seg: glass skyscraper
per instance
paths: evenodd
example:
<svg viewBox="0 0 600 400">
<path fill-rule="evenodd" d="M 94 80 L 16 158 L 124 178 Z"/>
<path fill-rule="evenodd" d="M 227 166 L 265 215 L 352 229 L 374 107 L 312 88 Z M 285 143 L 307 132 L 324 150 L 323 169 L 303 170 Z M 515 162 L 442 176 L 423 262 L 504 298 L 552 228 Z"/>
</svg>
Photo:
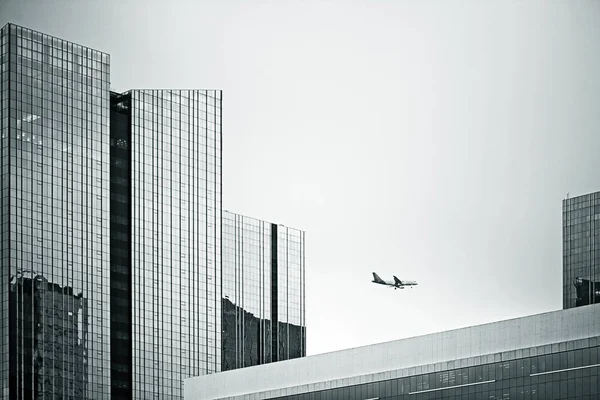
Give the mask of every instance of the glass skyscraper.
<svg viewBox="0 0 600 400">
<path fill-rule="evenodd" d="M 221 92 L 217 90 L 133 90 L 122 94 L 112 93 L 111 158 L 111 292 L 115 302 L 121 299 L 127 308 L 115 308 L 112 315 L 120 330 L 113 329 L 113 357 L 122 361 L 113 363 L 113 395 L 118 394 L 124 398 L 181 398 L 183 378 L 220 371 L 221 359 Z M 131 349 L 131 354 L 119 355 L 123 349 Z"/>
<path fill-rule="evenodd" d="M 0 63 L 1 67 L 1 202 L 2 271 L 0 288 L 2 353 L 1 380 L 3 398 L 107 398 L 110 394 L 110 360 L 109 191 L 109 55 L 8 23 L 1 31 Z"/>
<path fill-rule="evenodd" d="M 304 232 L 231 214 L 222 215 L 221 144 L 222 94 L 220 90 L 131 90 L 122 94 L 109 91 L 109 55 L 9 23 L 0 32 L 0 101 L 2 188 L 2 271 L 0 289 L 1 377 L 3 398 L 182 399 L 183 378 L 297 357 L 305 356 L 304 258 Z M 222 241 L 221 232 L 228 235 L 227 245 Z M 262 240 L 257 237 L 259 228 L 264 229 Z"/>
<path fill-rule="evenodd" d="M 306 356 L 305 291 L 305 258 L 304 254 L 305 232 L 287 227 L 224 211 L 223 216 L 223 250 L 222 363 L 222 371 L 266 363 Z"/>
<path fill-rule="evenodd" d="M 563 308 L 566 309 L 600 302 L 600 192 L 596 192 L 563 200 Z"/>
</svg>

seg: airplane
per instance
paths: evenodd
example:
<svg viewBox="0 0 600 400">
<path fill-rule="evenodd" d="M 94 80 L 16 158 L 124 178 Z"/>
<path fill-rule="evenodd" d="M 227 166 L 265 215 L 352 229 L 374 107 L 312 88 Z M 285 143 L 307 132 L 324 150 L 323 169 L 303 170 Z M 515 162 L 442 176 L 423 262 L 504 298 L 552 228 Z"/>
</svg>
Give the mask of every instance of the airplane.
<svg viewBox="0 0 600 400">
<path fill-rule="evenodd" d="M 410 287 L 418 285 L 419 284 L 415 281 L 402 281 L 395 276 L 393 276 L 394 280 L 392 283 L 392 281 L 388 281 L 381 279 L 375 272 L 371 273 L 373 274 L 374 280 L 371 282 L 375 283 L 385 285 L 389 288 L 393 287 L 395 290 L 398 289 L 403 289 L 406 287 Z"/>
</svg>

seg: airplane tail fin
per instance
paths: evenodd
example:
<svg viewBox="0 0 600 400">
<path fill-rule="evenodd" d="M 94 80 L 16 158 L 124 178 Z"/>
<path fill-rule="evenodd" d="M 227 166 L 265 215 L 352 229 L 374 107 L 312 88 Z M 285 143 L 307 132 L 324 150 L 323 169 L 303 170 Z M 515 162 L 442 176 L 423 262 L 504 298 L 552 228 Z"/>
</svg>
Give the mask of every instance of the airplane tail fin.
<svg viewBox="0 0 600 400">
<path fill-rule="evenodd" d="M 381 283 L 385 282 L 374 272 L 373 271 L 374 282 Z"/>
<path fill-rule="evenodd" d="M 400 281 L 396 276 L 393 276 L 395 283 L 401 285 L 402 283 L 401 279 Z"/>
</svg>

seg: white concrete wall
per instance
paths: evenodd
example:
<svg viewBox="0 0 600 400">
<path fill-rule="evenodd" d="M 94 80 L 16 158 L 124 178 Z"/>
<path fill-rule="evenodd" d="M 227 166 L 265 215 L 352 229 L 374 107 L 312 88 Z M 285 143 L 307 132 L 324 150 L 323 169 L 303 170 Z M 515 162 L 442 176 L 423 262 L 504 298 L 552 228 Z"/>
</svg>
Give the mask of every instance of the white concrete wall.
<svg viewBox="0 0 600 400">
<path fill-rule="evenodd" d="M 189 400 L 226 398 L 286 388 L 290 388 L 279 394 L 301 393 L 309 390 L 306 385 L 320 383 L 319 387 L 323 389 L 331 386 L 325 383 L 340 379 L 345 381 L 351 377 L 353 383 L 365 382 L 364 376 L 380 372 L 389 378 L 395 376 L 398 370 L 411 367 L 491 354 L 561 342 L 600 336 L 600 304 L 547 313 L 411 338 L 263 365 L 187 379 L 184 384 L 184 399 Z M 259 398 L 259 396 L 247 396 L 243 398 Z"/>
</svg>

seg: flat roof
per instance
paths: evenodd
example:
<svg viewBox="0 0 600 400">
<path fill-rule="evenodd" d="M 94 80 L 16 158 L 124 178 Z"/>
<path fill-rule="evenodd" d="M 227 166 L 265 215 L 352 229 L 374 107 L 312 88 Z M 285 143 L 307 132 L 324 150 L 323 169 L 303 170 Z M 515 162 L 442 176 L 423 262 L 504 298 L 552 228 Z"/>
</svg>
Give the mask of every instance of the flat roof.
<svg viewBox="0 0 600 400">
<path fill-rule="evenodd" d="M 564 342 L 600 336 L 600 304 L 550 312 L 393 341 L 354 348 L 262 365 L 190 378 L 184 380 L 184 398 L 188 400 L 209 398 L 213 399 L 239 396 L 287 388 L 296 388 L 289 393 L 298 393 L 306 391 L 306 385 L 350 379 L 359 383 L 359 377 L 381 373 L 389 375 L 388 379 L 400 376 L 398 371 L 413 367 L 465 359 Z"/>
</svg>

